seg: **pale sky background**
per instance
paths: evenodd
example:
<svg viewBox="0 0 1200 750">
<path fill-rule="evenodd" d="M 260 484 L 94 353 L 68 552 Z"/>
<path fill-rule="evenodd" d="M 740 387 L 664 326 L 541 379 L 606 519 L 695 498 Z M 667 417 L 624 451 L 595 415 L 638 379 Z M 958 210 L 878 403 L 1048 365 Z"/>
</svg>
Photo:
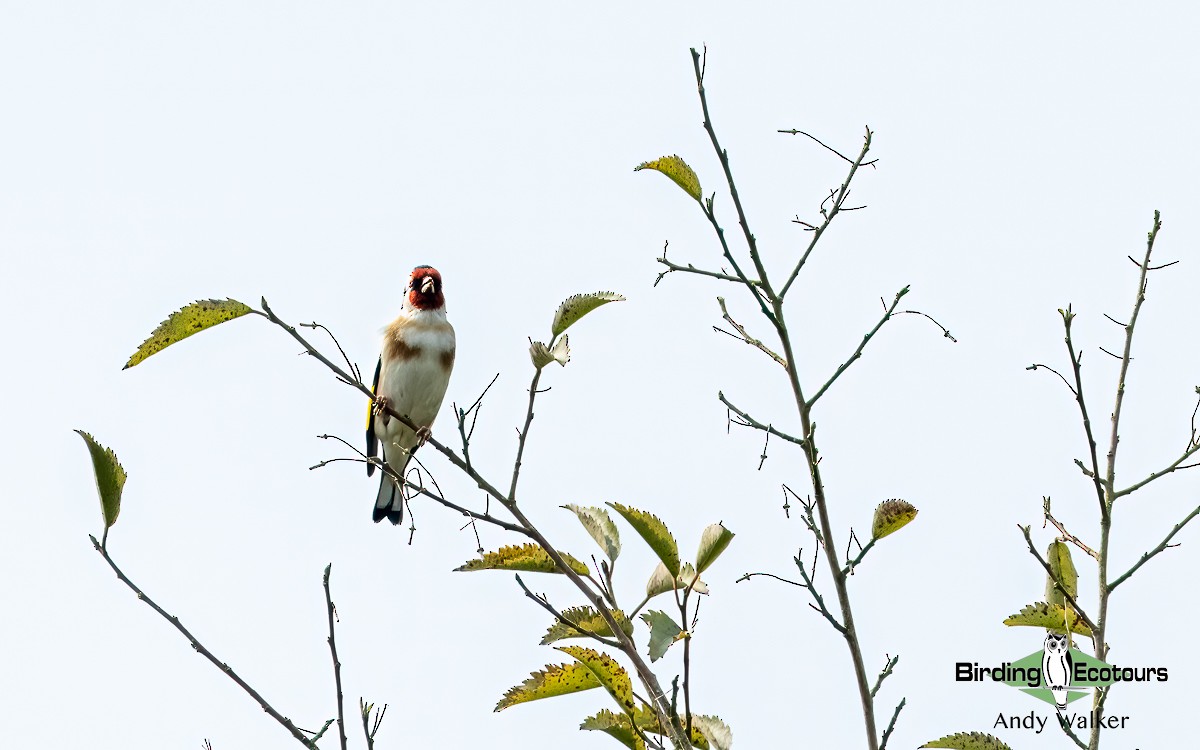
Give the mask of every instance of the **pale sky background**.
<svg viewBox="0 0 1200 750">
<path fill-rule="evenodd" d="M 128 574 L 301 727 L 316 728 L 335 711 L 320 574 L 331 560 L 346 697 L 391 704 L 377 747 L 618 747 L 577 724 L 610 701 L 598 691 L 491 712 L 504 690 L 562 655 L 536 644 L 550 620 L 504 573 L 451 574 L 477 546 L 458 516 L 416 501 L 417 536 L 368 520 L 376 485 L 356 463 L 307 468 L 348 452 L 314 436 L 329 432 L 359 443 L 365 402 L 260 318 L 206 332 L 123 373 L 124 360 L 167 313 L 200 297 L 266 298 L 284 318 L 325 323 L 367 372 L 414 264 L 440 268 L 460 353 L 436 435 L 453 437 L 450 402 L 470 403 L 497 371 L 472 451 L 488 476 L 507 479 L 530 371 L 526 336 L 545 337 L 556 304 L 572 293 L 610 288 L 627 296 L 572 329 L 573 362 L 549 372 L 528 448 L 521 502 L 561 547 L 586 557 L 596 548 L 561 503 L 625 502 L 660 514 L 691 556 L 701 528 L 720 519 L 739 536 L 711 572 L 694 647 L 693 706 L 729 722 L 738 748 L 863 746 L 847 649 L 799 589 L 763 580 L 734 584 L 748 570 L 794 576 L 791 557 L 812 538 L 781 511 L 780 483 L 805 486 L 800 454 L 776 441 L 759 472 L 760 434 L 727 429 L 717 390 L 783 429 L 797 429 L 782 372 L 760 354 L 712 331 L 722 293 L 753 332 L 768 333 L 734 288 L 678 273 L 652 289 L 664 239 L 674 260 L 717 267 L 718 244 L 694 203 L 659 174 L 631 172 L 638 162 L 677 152 L 694 166 L 707 192 L 723 186 L 699 113 L 688 48 L 708 43 L 710 108 L 769 267 L 781 275 L 808 239 L 790 219 L 811 217 L 845 165 L 807 140 L 775 133 L 794 126 L 851 153 L 870 124 L 879 168 L 860 173 L 853 199 L 870 207 L 838 220 L 799 281 L 791 315 L 810 390 L 846 357 L 879 315 L 879 299 L 911 283 L 907 306 L 936 316 L 960 341 L 953 345 L 916 315 L 894 320 L 821 403 L 817 416 L 835 528 L 867 533 L 875 504 L 899 496 L 921 508 L 917 522 L 873 549 L 851 584 L 870 674 L 897 652 L 902 660 L 878 697 L 881 727 L 902 695 L 909 700 L 889 747 L 910 748 L 953 731 L 992 731 L 1015 748 L 1067 747 L 1060 734 L 991 729 L 998 714 L 1045 714 L 1044 705 L 1002 685 L 954 683 L 953 662 L 1002 663 L 1041 648 L 1042 631 L 1005 628 L 1000 620 L 1043 596 L 1043 579 L 1016 526 L 1033 523 L 1039 547 L 1042 495 L 1079 536 L 1097 541 L 1095 501 L 1071 459 L 1085 455 L 1075 404 L 1056 377 L 1024 370 L 1033 361 L 1066 367 L 1058 307 L 1074 303 L 1093 417 L 1106 432 L 1116 363 L 1096 347 L 1115 349 L 1134 294 L 1134 266 L 1156 207 L 1165 217 L 1156 258 L 1184 262 L 1152 277 L 1129 382 L 1118 482 L 1125 485 L 1172 461 L 1184 446 L 1200 372 L 1194 325 L 1200 246 L 1197 12 L 1185 4 L 775 3 L 556 3 L 0 3 L 0 307 L 5 325 L 0 552 L 5 578 L 0 634 L 0 744 L 5 747 L 176 748 L 292 748 L 296 742 L 113 577 L 86 537 L 102 525 L 81 427 L 118 452 L 130 476 L 109 549 Z M 1198 657 L 1188 634 L 1200 613 L 1193 577 L 1200 562 L 1200 525 L 1114 595 L 1109 639 L 1115 664 L 1169 667 L 1170 681 L 1114 689 L 1108 713 L 1132 717 L 1103 746 L 1137 749 L 1192 735 Z M 1200 474 L 1170 476 L 1117 507 L 1113 571 L 1122 572 L 1199 502 Z M 653 562 L 625 526 L 619 595 L 636 603 Z M 460 503 L 480 503 L 480 493 L 429 450 L 422 454 Z M 567 581 L 528 575 L 559 607 L 579 603 Z M 1085 602 L 1094 603 L 1094 569 L 1077 553 Z M 665 685 L 681 667 L 675 650 L 656 666 Z M 717 208 L 737 247 L 736 220 L 721 191 Z M 482 528 L 488 549 L 516 540 Z"/>
</svg>

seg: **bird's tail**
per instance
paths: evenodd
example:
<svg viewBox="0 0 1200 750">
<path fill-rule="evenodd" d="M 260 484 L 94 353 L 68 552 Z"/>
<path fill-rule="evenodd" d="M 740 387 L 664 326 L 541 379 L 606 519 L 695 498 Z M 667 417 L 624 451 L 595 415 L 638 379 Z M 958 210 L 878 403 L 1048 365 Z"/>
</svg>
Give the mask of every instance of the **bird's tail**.
<svg viewBox="0 0 1200 750">
<path fill-rule="evenodd" d="M 387 471 L 381 473 L 380 484 L 372 514 L 373 521 L 377 523 L 386 518 L 394 525 L 399 525 L 403 519 L 403 510 L 404 496 L 401 488 Z M 397 473 L 402 476 L 406 467 L 407 461 L 399 467 Z"/>
</svg>

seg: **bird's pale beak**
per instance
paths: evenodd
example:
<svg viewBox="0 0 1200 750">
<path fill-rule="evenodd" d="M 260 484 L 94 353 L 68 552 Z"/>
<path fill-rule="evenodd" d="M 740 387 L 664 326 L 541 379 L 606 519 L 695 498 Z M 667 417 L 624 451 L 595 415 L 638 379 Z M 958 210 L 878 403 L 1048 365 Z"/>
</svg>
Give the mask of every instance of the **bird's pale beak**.
<svg viewBox="0 0 1200 750">
<path fill-rule="evenodd" d="M 422 279 L 420 290 L 422 294 L 433 294 L 435 287 L 435 279 L 431 276 L 427 276 Z"/>
</svg>

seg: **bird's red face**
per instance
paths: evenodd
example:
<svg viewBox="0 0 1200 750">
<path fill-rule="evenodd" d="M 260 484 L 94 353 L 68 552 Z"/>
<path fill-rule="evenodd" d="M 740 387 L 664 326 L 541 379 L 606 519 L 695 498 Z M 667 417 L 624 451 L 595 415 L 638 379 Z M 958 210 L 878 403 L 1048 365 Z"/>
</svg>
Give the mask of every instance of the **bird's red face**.
<svg viewBox="0 0 1200 750">
<path fill-rule="evenodd" d="M 436 310 L 444 307 L 444 298 L 442 288 L 442 279 L 440 273 L 431 266 L 424 265 L 414 268 L 407 289 L 408 301 L 412 308 L 420 310 Z"/>
</svg>

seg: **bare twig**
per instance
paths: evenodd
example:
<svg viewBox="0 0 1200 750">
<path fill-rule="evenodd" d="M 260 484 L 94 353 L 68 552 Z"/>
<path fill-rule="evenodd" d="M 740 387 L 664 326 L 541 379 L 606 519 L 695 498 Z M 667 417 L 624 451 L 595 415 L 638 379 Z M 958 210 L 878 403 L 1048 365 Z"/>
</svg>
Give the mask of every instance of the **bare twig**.
<svg viewBox="0 0 1200 750">
<path fill-rule="evenodd" d="M 725 333 L 741 340 L 747 344 L 757 348 L 783 367 L 787 368 L 787 361 L 769 348 L 760 340 L 749 335 L 745 328 L 730 316 L 727 309 L 725 299 L 718 295 L 717 300 L 722 313 L 722 317 L 740 334 L 736 337 L 714 326 L 714 330 Z"/>
<path fill-rule="evenodd" d="M 855 160 L 848 157 L 806 132 L 800 131 L 795 129 L 785 130 L 780 129 L 776 132 L 783 134 L 798 135 L 802 135 L 810 139 L 827 150 L 833 153 L 851 165 L 856 164 Z M 868 162 L 862 162 L 859 166 L 873 166 L 877 163 L 878 159 L 874 159 Z"/>
<path fill-rule="evenodd" d="M 1053 525 L 1059 532 L 1063 541 L 1068 541 L 1074 544 L 1080 549 L 1093 558 L 1099 561 L 1099 554 L 1094 550 L 1073 534 L 1069 533 L 1063 524 L 1055 518 L 1051 512 L 1051 501 L 1049 496 L 1043 497 L 1044 526 L 1047 521 Z M 1085 473 L 1088 471 L 1084 469 Z"/>
<path fill-rule="evenodd" d="M 180 621 L 178 617 L 170 614 L 157 604 L 125 575 L 98 540 L 93 536 L 89 535 L 94 547 L 102 556 L 120 580 L 136 594 L 137 598 L 151 608 L 175 628 L 188 640 L 192 647 L 232 680 L 240 687 L 270 716 L 290 733 L 299 742 L 311 750 L 316 750 L 316 745 L 294 724 L 275 709 L 253 688 L 247 683 L 227 664 L 221 661 L 194 636 Z"/>
<path fill-rule="evenodd" d="M 906 704 L 906 699 L 903 697 L 897 706 L 889 723 L 882 736 L 879 746 L 879 750 L 884 750 L 893 731 L 899 714 Z"/>
<path fill-rule="evenodd" d="M 331 598 L 330 585 L 331 563 L 324 568 L 323 585 L 327 609 L 329 633 L 328 642 L 333 663 L 336 694 L 337 720 L 340 746 L 341 750 L 347 750 L 347 739 L 345 729 L 341 675 L 341 664 L 337 655 L 334 624 L 336 611 Z"/>
<path fill-rule="evenodd" d="M 906 286 L 897 292 L 891 304 L 885 310 L 884 314 L 872 329 L 864 336 L 852 355 L 838 367 L 834 373 L 817 391 L 807 402 L 807 407 L 810 409 L 828 389 L 850 366 L 856 360 L 860 358 L 867 344 L 886 322 L 890 320 L 901 298 L 908 293 L 910 287 Z"/>
<path fill-rule="evenodd" d="M 894 668 L 899 660 L 899 655 L 894 657 L 890 657 L 884 668 L 881 671 L 874 686 L 871 690 L 871 697 L 875 697 L 884 680 L 893 673 Z"/>
<path fill-rule="evenodd" d="M 802 440 L 782 432 L 770 425 L 764 424 L 756 420 L 747 413 L 743 411 L 734 405 L 724 396 L 723 392 L 719 392 L 718 397 L 721 402 L 741 419 L 737 424 L 766 432 L 798 445 L 805 444 Z"/>
<path fill-rule="evenodd" d="M 1177 523 L 1162 541 L 1154 548 L 1148 552 L 1143 554 L 1139 560 L 1130 569 L 1107 585 L 1109 593 L 1133 575 L 1141 566 L 1157 555 L 1169 548 L 1179 546 L 1170 544 L 1171 539 L 1189 522 L 1200 513 L 1200 506 L 1196 506 L 1184 519 Z"/>
<path fill-rule="evenodd" d="M 823 222 L 815 227 L 809 225 L 812 231 L 812 236 L 807 247 L 783 286 L 780 290 L 778 296 L 781 300 L 785 297 L 801 271 L 815 247 L 841 209 L 849 193 L 850 184 L 870 149 L 873 133 L 867 127 L 862 148 L 856 159 L 852 161 L 848 172 L 838 191 L 832 194 L 833 200 L 831 208 L 827 210 L 822 207 Z"/>
</svg>

